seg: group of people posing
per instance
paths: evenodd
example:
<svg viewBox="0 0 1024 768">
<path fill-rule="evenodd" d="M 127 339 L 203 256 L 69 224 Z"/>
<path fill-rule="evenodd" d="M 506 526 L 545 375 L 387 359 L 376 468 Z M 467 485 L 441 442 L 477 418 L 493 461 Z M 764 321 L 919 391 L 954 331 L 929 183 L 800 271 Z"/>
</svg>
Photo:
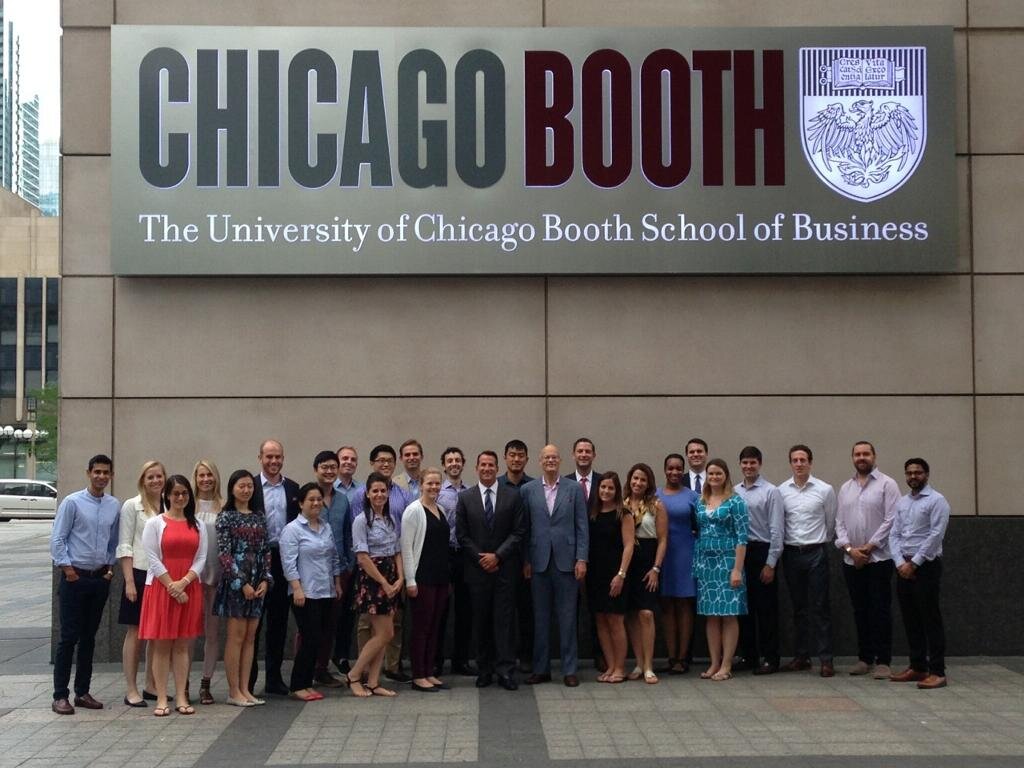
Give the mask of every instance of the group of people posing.
<svg viewBox="0 0 1024 768">
<path fill-rule="evenodd" d="M 552 681 L 550 638 L 557 627 L 562 682 L 578 687 L 577 619 L 582 601 L 588 605 L 599 683 L 659 682 L 658 673 L 683 674 L 689 670 L 695 613 L 704 617 L 710 661 L 700 677 L 725 682 L 741 664 L 759 674 L 810 669 L 812 651 L 825 678 L 833 675 L 828 553 L 833 544 L 844 552 L 843 571 L 855 615 L 859 660 L 850 673 L 932 688 L 945 686 L 943 625 L 939 605 L 942 543 L 950 509 L 944 498 L 929 486 L 929 464 L 919 457 L 905 462 L 907 495 L 875 466 L 875 447 L 864 441 L 852 446 L 854 474 L 838 492 L 811 473 L 813 454 L 805 444 L 789 449 L 792 477 L 777 487 L 761 477 L 762 453 L 749 445 L 738 454 L 742 480 L 734 484 L 726 461 L 708 458 L 708 443 L 696 437 L 664 459 L 662 487 L 648 464 L 637 463 L 624 474 L 594 471 L 594 441 L 582 437 L 573 444 L 574 471 L 563 476 L 560 449 L 550 444 L 541 450 L 539 478 L 527 476 L 528 448 L 520 439 L 507 442 L 501 476 L 497 452 L 483 451 L 475 459 L 476 484 L 464 482 L 465 454 L 457 447 L 444 449 L 440 467 L 425 467 L 419 441 L 373 447 L 367 481 L 357 484 L 358 453 L 351 446 L 315 454 L 312 481 L 301 485 L 283 475 L 284 451 L 278 440 L 265 440 L 259 450 L 260 473 L 234 470 L 223 488 L 216 463 L 202 458 L 189 476 L 169 475 L 159 460 L 144 463 L 137 478 L 138 495 L 122 504 L 105 492 L 114 471 L 111 458 L 99 454 L 88 462 L 89 486 L 63 499 L 52 530 L 51 555 L 61 572 L 58 593 L 61 625 L 54 670 L 54 712 L 104 706 L 89 694 L 94 640 L 117 562 L 125 581 L 117 620 L 127 626 L 123 652 L 127 706 L 144 707 L 153 699 L 156 717 L 171 714 L 168 678 L 173 672 L 175 710 L 193 715 L 188 679 L 197 638 L 205 637 L 199 703 L 212 705 L 211 682 L 220 653 L 221 620 L 226 621 L 223 655 L 229 704 L 246 708 L 266 703 L 254 694 L 260 627 L 266 624 L 265 691 L 311 702 L 324 697 L 316 688 L 348 686 L 354 697 L 395 696 L 381 676 L 426 694 L 443 690 L 444 640 L 448 613 L 454 616 L 451 673 L 476 675 L 476 686 L 517 690 L 521 669 L 530 685 Z M 794 659 L 780 666 L 776 570 L 782 563 L 795 623 Z M 893 570 L 911 652 L 909 668 L 893 675 L 891 664 L 891 599 Z M 287 686 L 281 674 L 291 607 L 297 626 L 296 654 Z M 655 612 L 660 612 L 668 663 L 654 670 Z M 404 617 L 410 618 L 408 653 L 411 676 L 402 669 Z M 148 644 L 145 684 L 137 686 L 143 644 Z M 72 705 L 69 687 L 75 647 L 78 651 Z M 630 646 L 636 666 L 626 671 Z"/>
</svg>

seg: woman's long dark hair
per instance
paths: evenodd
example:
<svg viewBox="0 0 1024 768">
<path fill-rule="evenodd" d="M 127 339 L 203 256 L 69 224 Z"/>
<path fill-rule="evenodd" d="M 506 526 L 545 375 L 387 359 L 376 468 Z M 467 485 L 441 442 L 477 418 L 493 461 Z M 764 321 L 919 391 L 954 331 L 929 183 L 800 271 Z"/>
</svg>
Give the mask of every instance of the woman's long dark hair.
<svg viewBox="0 0 1024 768">
<path fill-rule="evenodd" d="M 242 469 L 238 469 L 230 475 L 227 487 L 226 497 L 223 510 L 237 511 L 237 503 L 234 494 L 234 488 L 239 481 L 244 478 L 248 478 L 253 481 L 254 487 L 254 493 L 249 502 L 249 509 L 253 512 L 263 512 L 262 506 L 255 503 L 256 499 L 255 488 L 256 481 L 254 477 L 248 470 Z"/>
<path fill-rule="evenodd" d="M 368 494 L 371 486 L 376 482 L 381 482 L 390 490 L 390 484 L 387 477 L 382 474 L 377 472 L 373 472 L 368 477 L 364 489 L 364 513 L 368 529 L 372 525 L 373 517 L 373 511 Z M 385 522 L 393 528 L 396 527 L 390 513 L 390 493 L 388 499 L 385 502 L 382 515 Z"/>
<path fill-rule="evenodd" d="M 615 488 L 615 499 L 614 497 L 616 520 L 620 520 L 624 510 L 621 481 L 617 472 L 610 471 L 605 473 L 596 479 L 594 486 L 591 490 L 589 501 L 589 518 L 594 521 L 602 510 L 603 503 L 599 496 L 598 491 L 601 483 L 606 480 L 611 480 Z"/>
<path fill-rule="evenodd" d="M 165 510 L 170 508 L 170 494 L 175 485 L 180 485 L 187 489 L 189 499 L 184 510 L 184 515 L 189 527 L 198 530 L 198 524 L 196 516 L 196 506 L 194 494 L 189 479 L 179 474 L 168 476 L 163 489 L 162 499 Z"/>
</svg>

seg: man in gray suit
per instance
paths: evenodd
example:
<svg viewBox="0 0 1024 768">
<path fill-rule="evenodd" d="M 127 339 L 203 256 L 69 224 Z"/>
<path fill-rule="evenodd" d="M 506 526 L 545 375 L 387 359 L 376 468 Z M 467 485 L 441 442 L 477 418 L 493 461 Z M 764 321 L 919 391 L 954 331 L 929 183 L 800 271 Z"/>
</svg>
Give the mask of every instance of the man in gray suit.
<svg viewBox="0 0 1024 768">
<path fill-rule="evenodd" d="M 558 448 L 548 444 L 542 451 L 540 461 L 543 475 L 522 487 L 521 493 L 530 527 L 524 574 L 530 580 L 534 609 L 534 637 L 533 674 L 525 681 L 531 685 L 550 681 L 550 623 L 553 609 L 558 623 L 563 681 L 567 687 L 578 687 L 577 666 L 577 607 L 578 583 L 586 576 L 589 542 L 588 519 L 586 505 L 579 483 L 560 477 L 561 460 Z"/>
<path fill-rule="evenodd" d="M 491 450 L 479 453 L 476 467 L 479 483 L 464 490 L 459 494 L 456 505 L 456 529 L 464 557 L 465 581 L 472 600 L 472 615 L 478 651 L 476 688 L 491 686 L 495 672 L 500 686 L 510 691 L 517 690 L 515 667 L 515 595 L 521 572 L 520 545 L 527 528 L 521 496 L 517 489 L 497 482 L 497 454 Z"/>
</svg>

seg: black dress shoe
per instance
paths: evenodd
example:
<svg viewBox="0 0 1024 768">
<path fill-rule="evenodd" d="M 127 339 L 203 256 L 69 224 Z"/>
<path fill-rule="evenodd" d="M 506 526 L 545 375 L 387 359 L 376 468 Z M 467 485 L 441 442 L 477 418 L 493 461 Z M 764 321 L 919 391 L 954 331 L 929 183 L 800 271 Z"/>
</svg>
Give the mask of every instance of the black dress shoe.
<svg viewBox="0 0 1024 768">
<path fill-rule="evenodd" d="M 400 669 L 394 672 L 386 671 L 384 672 L 384 676 L 389 680 L 400 683 L 407 683 L 412 681 L 412 676 Z"/>
<path fill-rule="evenodd" d="M 767 675 L 779 672 L 779 665 L 776 663 L 773 664 L 766 662 L 754 668 L 753 673 L 755 675 Z"/>
<path fill-rule="evenodd" d="M 89 692 L 80 695 L 76 695 L 74 699 L 74 706 L 95 710 L 103 709 L 104 705 L 95 699 Z"/>
<path fill-rule="evenodd" d="M 463 662 L 457 664 L 453 663 L 452 668 L 452 673 L 464 676 L 474 676 L 478 674 L 477 670 L 472 665 L 467 662 Z"/>
<path fill-rule="evenodd" d="M 498 684 L 504 689 L 510 691 L 514 691 L 518 690 L 518 684 L 514 678 L 505 676 L 498 675 Z"/>
<path fill-rule="evenodd" d="M 528 685 L 534 685 L 551 682 L 552 678 L 550 673 L 545 673 L 541 674 L 535 673 L 526 678 L 525 683 Z"/>
<path fill-rule="evenodd" d="M 577 687 L 580 685 L 580 681 L 576 675 L 567 675 L 563 677 L 563 682 L 566 687 Z"/>
<path fill-rule="evenodd" d="M 440 692 L 440 688 L 436 686 L 422 686 L 412 681 L 411 685 L 411 689 L 415 691 L 427 693 L 433 693 Z"/>
<path fill-rule="evenodd" d="M 755 668 L 755 664 L 744 657 L 737 657 L 731 667 L 732 671 L 743 671 L 750 670 Z"/>
<path fill-rule="evenodd" d="M 490 686 L 493 682 L 493 675 L 490 673 L 482 673 L 476 677 L 475 683 L 475 687 L 480 688 L 484 688 Z"/>
<path fill-rule="evenodd" d="M 346 675 L 350 669 L 350 665 L 348 659 L 333 659 L 332 662 L 339 673 Z"/>
<path fill-rule="evenodd" d="M 75 715 L 75 710 L 67 698 L 62 698 L 54 700 L 51 707 L 53 712 L 62 715 Z"/>
<path fill-rule="evenodd" d="M 264 694 L 269 694 L 283 696 L 288 696 L 290 693 L 290 689 L 282 682 L 271 682 L 266 685 L 264 689 Z"/>
</svg>

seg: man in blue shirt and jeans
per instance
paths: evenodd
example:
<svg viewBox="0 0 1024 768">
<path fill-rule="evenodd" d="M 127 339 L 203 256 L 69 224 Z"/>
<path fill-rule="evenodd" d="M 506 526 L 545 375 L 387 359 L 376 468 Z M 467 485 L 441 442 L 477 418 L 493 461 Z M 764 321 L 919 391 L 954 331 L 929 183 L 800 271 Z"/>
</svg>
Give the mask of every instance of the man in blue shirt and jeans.
<svg viewBox="0 0 1024 768">
<path fill-rule="evenodd" d="M 119 531 L 120 501 L 104 492 L 112 477 L 112 460 L 105 455 L 95 455 L 88 463 L 89 486 L 64 498 L 57 511 L 51 537 L 51 556 L 61 575 L 58 590 L 60 630 L 54 665 L 54 689 L 52 711 L 62 715 L 74 715 L 76 705 L 89 709 L 103 709 L 103 704 L 90 695 L 95 637 L 109 595 Z M 69 702 L 71 669 L 76 647 L 78 647 L 74 705 Z"/>
</svg>

